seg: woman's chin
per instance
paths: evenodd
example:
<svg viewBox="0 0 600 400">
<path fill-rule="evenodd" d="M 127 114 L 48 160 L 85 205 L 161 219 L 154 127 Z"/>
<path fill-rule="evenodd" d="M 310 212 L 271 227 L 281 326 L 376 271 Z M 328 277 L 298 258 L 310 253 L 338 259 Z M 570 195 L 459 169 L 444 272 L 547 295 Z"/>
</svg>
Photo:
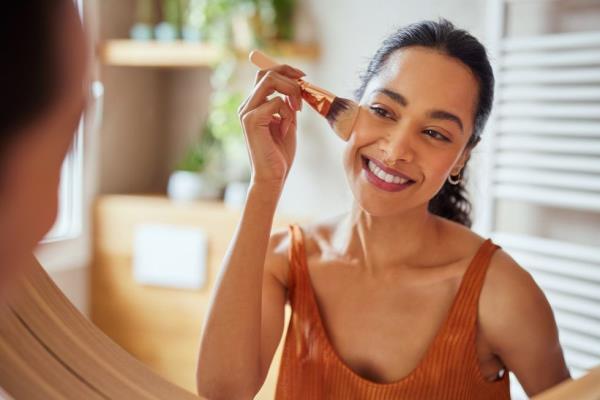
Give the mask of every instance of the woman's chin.
<svg viewBox="0 0 600 400">
<path fill-rule="evenodd" d="M 354 197 L 357 204 L 361 210 L 371 216 L 376 217 L 383 217 L 394 216 L 402 213 L 407 211 L 407 207 L 397 202 L 383 201 L 385 200 L 370 197 L 360 196 L 354 196 Z"/>
</svg>

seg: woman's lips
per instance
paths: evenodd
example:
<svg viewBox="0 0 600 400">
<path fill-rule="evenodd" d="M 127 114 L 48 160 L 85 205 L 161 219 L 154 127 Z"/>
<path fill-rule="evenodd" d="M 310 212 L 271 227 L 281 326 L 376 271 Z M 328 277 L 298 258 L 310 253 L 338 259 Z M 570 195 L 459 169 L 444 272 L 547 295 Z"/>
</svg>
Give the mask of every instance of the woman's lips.
<svg viewBox="0 0 600 400">
<path fill-rule="evenodd" d="M 416 182 L 413 180 L 402 179 L 403 175 L 396 173 L 390 174 L 385 171 L 390 169 L 383 170 L 378 164 L 368 158 L 363 156 L 362 158 L 363 164 L 363 170 L 368 181 L 379 189 L 390 192 L 394 192 L 401 191 Z"/>
<path fill-rule="evenodd" d="M 368 161 L 372 161 L 378 168 L 389 174 L 403 178 L 410 181 L 414 181 L 412 178 L 400 172 L 390 168 L 386 167 L 383 163 L 376 159 L 365 156 L 361 156 Z"/>
</svg>

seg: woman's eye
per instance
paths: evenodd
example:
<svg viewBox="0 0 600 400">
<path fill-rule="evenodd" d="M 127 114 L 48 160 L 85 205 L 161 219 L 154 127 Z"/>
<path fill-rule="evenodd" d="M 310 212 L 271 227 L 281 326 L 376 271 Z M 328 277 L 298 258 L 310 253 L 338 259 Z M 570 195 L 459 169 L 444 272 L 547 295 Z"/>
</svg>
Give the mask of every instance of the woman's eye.
<svg viewBox="0 0 600 400">
<path fill-rule="evenodd" d="M 449 139 L 445 136 L 434 130 L 429 129 L 422 131 L 425 133 L 429 136 L 433 137 L 439 140 L 449 141 Z"/>
<path fill-rule="evenodd" d="M 376 106 L 369 106 L 370 110 L 379 116 L 385 118 L 392 118 L 392 115 L 386 110 L 380 107 Z"/>
</svg>

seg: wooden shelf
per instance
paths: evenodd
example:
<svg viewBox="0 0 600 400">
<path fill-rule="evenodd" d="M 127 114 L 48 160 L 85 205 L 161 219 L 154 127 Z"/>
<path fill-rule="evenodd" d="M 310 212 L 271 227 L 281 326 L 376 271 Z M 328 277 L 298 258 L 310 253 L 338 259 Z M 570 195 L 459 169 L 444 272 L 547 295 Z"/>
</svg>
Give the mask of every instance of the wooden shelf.
<svg viewBox="0 0 600 400">
<path fill-rule="evenodd" d="M 214 66 L 223 56 L 222 51 L 216 46 L 203 43 L 193 43 L 181 41 L 169 42 L 124 40 L 119 39 L 115 40 L 108 40 L 99 46 L 99 58 L 105 65 L 122 66 L 168 67 L 173 68 L 206 67 Z M 284 58 L 310 60 L 318 58 L 319 50 L 315 44 L 302 44 L 291 42 L 277 42 L 268 46 L 265 51 L 276 57 Z M 236 50 L 240 58 L 246 59 L 249 50 Z"/>
</svg>

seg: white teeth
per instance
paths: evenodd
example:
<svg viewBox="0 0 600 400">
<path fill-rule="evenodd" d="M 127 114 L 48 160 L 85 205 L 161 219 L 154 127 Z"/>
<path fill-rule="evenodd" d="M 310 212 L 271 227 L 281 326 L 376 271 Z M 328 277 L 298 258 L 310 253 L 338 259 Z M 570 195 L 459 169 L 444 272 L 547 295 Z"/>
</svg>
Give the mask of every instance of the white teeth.
<svg viewBox="0 0 600 400">
<path fill-rule="evenodd" d="M 373 161 L 369 160 L 367 165 L 370 171 L 379 178 L 384 181 L 388 183 L 403 184 L 409 181 L 408 180 L 385 172 L 374 163 Z"/>
</svg>

